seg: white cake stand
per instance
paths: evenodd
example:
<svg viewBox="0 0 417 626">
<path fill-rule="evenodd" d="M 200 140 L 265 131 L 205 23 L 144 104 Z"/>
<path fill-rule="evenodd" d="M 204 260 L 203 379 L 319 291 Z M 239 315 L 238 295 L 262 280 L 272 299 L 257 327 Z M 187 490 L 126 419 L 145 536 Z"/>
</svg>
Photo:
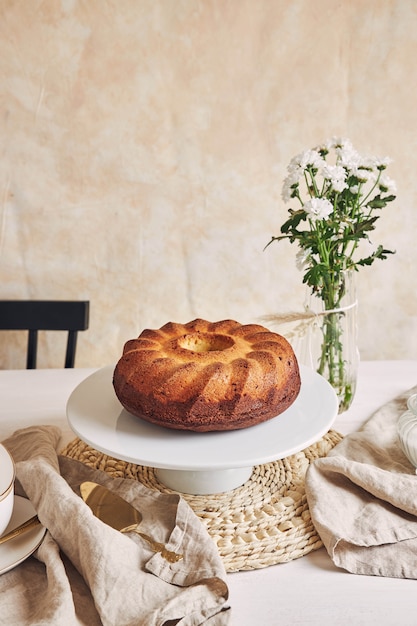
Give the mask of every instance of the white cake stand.
<svg viewBox="0 0 417 626">
<path fill-rule="evenodd" d="M 67 415 L 70 426 L 82 440 L 101 452 L 128 462 L 155 468 L 159 480 L 166 486 L 179 492 L 193 494 L 213 494 L 231 490 L 241 485 L 249 479 L 254 466 L 280 459 L 300 451 L 319 440 L 330 428 L 337 416 L 338 402 L 334 390 L 325 379 L 311 369 L 301 366 L 301 389 L 298 397 L 291 407 L 280 415 L 262 424 L 241 430 L 203 433 L 173 430 L 153 425 L 130 414 L 120 404 L 113 390 L 112 379 L 114 365 L 99 370 L 84 380 L 72 393 L 67 404 Z"/>
</svg>

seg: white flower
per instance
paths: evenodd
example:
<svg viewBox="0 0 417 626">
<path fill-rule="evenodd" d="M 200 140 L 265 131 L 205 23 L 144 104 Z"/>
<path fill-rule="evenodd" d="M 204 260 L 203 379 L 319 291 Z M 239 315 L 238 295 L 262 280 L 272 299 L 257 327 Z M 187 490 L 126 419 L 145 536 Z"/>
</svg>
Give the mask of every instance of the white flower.
<svg viewBox="0 0 417 626">
<path fill-rule="evenodd" d="M 395 181 L 392 180 L 388 175 L 384 174 L 382 174 L 379 180 L 378 186 L 379 186 L 380 191 L 384 193 L 395 194 L 397 193 L 397 189 Z"/>
<path fill-rule="evenodd" d="M 304 177 L 304 173 L 309 169 L 318 170 L 326 164 L 325 160 L 320 155 L 317 150 L 306 150 L 293 158 L 290 162 L 287 168 L 288 174 L 284 181 L 282 191 L 282 197 L 284 202 L 288 202 L 294 195 L 294 186 L 299 184 Z"/>
<path fill-rule="evenodd" d="M 383 170 L 386 169 L 388 165 L 392 163 L 392 159 L 389 157 L 380 158 L 376 158 L 374 157 L 373 159 L 374 167 L 379 170 Z"/>
<path fill-rule="evenodd" d="M 318 169 L 326 163 L 317 150 L 306 150 L 296 157 L 298 161 L 299 166 L 304 170 L 310 168 Z"/>
<path fill-rule="evenodd" d="M 333 136 L 330 140 L 326 140 L 325 144 L 328 148 L 329 150 L 331 149 L 335 150 L 343 148 L 344 144 L 350 143 L 349 139 L 345 139 L 340 137 Z"/>
<path fill-rule="evenodd" d="M 364 184 L 368 182 L 373 182 L 377 179 L 375 173 L 363 160 L 356 165 L 351 165 L 348 170 L 348 175 L 356 178 L 360 183 Z"/>
<path fill-rule="evenodd" d="M 287 168 L 290 177 L 300 178 L 308 168 L 318 169 L 317 170 L 325 164 L 325 160 L 321 156 L 317 150 L 306 150 L 299 154 L 294 157 L 290 162 Z"/>
<path fill-rule="evenodd" d="M 296 256 L 296 266 L 299 271 L 303 271 L 308 264 L 308 261 L 310 257 L 309 251 L 303 248 L 300 248 L 297 253 Z"/>
<path fill-rule="evenodd" d="M 337 159 L 337 164 L 348 167 L 355 166 L 360 158 L 360 156 L 354 148 L 350 140 L 345 138 L 333 137 L 330 143 L 330 148 L 334 149 Z"/>
<path fill-rule="evenodd" d="M 289 173 L 289 174 L 285 179 L 283 184 L 282 193 L 282 197 L 284 202 L 288 202 L 293 196 L 294 192 L 294 186 L 298 185 L 299 182 L 302 175 L 302 170 L 299 171 L 295 170 Z"/>
<path fill-rule="evenodd" d="M 325 165 L 322 169 L 322 174 L 324 179 L 329 181 L 331 186 L 333 190 L 339 193 L 343 191 L 347 186 L 345 181 L 346 177 L 346 171 L 343 167 L 339 166 Z"/>
<path fill-rule="evenodd" d="M 330 201 L 324 198 L 313 198 L 304 204 L 303 208 L 311 219 L 314 221 L 326 219 L 333 211 L 333 206 Z"/>
</svg>

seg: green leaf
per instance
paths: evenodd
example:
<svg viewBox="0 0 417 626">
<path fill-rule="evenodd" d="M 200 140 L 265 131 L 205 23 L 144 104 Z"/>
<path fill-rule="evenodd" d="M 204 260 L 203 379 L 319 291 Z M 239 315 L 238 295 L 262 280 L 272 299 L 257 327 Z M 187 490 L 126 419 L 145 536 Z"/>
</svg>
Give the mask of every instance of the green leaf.
<svg viewBox="0 0 417 626">
<path fill-rule="evenodd" d="M 379 219 L 379 216 L 374 216 L 372 217 L 367 219 L 360 222 L 356 224 L 352 232 L 357 236 L 359 235 L 363 235 L 366 231 L 370 231 L 375 229 L 375 225 L 374 227 L 375 222 Z"/>
<path fill-rule="evenodd" d="M 379 245 L 376 251 L 371 255 L 360 260 L 356 262 L 356 265 L 367 266 L 371 265 L 377 259 L 385 260 L 389 254 L 395 254 L 395 251 L 393 251 L 386 249 L 381 245 Z"/>
<path fill-rule="evenodd" d="M 325 264 L 317 263 L 307 271 L 304 277 L 303 282 L 308 284 L 310 286 L 316 286 L 320 285 L 323 281 L 323 277 L 328 273 L 328 268 Z"/>
<path fill-rule="evenodd" d="M 291 216 L 281 227 L 281 233 L 287 233 L 292 230 L 296 229 L 300 223 L 302 221 L 306 219 L 306 214 L 304 210 L 300 209 L 296 211 L 290 210 Z"/>
<path fill-rule="evenodd" d="M 371 208 L 372 209 L 377 209 L 384 208 L 387 204 L 387 203 L 392 201 L 395 200 L 396 196 L 390 195 L 392 196 L 386 196 L 385 198 L 381 198 L 381 197 L 382 196 L 378 195 L 376 197 L 367 203 L 367 206 Z"/>
</svg>

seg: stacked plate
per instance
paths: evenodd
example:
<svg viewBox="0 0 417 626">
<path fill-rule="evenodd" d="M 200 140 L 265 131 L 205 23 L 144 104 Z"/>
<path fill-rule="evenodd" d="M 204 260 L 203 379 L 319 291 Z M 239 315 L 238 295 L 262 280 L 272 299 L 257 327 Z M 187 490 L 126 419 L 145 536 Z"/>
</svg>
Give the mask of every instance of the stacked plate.
<svg viewBox="0 0 417 626">
<path fill-rule="evenodd" d="M 15 495 L 14 491 L 15 477 L 15 468 L 14 461 L 5 447 L 0 443 L 0 536 L 11 531 L 37 513 L 28 499 Z M 5 542 L 0 545 L 0 575 L 17 566 L 34 552 L 40 544 L 47 529 L 40 525 L 30 530 Z"/>
<path fill-rule="evenodd" d="M 0 535 L 4 532 L 10 521 L 12 515 L 14 502 L 14 489 L 15 469 L 13 460 L 6 448 L 0 444 Z"/>
</svg>

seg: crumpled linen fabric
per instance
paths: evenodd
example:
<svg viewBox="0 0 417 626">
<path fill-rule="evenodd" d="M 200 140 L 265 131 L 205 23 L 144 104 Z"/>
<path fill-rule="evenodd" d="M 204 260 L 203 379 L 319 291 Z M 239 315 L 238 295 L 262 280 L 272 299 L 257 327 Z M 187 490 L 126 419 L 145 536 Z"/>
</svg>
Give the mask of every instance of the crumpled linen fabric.
<svg viewBox="0 0 417 626">
<path fill-rule="evenodd" d="M 13 455 L 16 466 L 16 494 L 28 497 L 37 511 L 38 517 L 47 530 L 44 540 L 33 556 L 14 569 L 0 576 L 0 624 L 35 624 L 45 626 L 200 626 L 226 626 L 230 619 L 230 608 L 226 605 L 228 594 L 225 570 L 215 545 L 201 522 L 186 502 L 176 494 L 162 494 L 151 490 L 131 479 L 117 479 L 56 453 L 61 431 L 51 425 L 18 430 L 2 443 Z M 116 492 L 140 510 L 144 518 L 140 528 L 156 540 L 165 543 L 167 548 L 184 555 L 184 559 L 170 564 L 135 533 L 123 534 L 97 519 L 79 495 L 79 485 L 86 480 L 99 483 Z"/>
<path fill-rule="evenodd" d="M 413 466 L 402 451 L 397 433 L 398 418 L 407 410 L 407 398 L 417 391 L 417 386 L 377 410 L 359 430 L 348 435 L 324 458 L 318 459 L 311 464 L 306 475 L 306 494 L 312 520 L 334 564 L 352 573 L 367 575 L 417 579 L 417 477 Z"/>
</svg>

